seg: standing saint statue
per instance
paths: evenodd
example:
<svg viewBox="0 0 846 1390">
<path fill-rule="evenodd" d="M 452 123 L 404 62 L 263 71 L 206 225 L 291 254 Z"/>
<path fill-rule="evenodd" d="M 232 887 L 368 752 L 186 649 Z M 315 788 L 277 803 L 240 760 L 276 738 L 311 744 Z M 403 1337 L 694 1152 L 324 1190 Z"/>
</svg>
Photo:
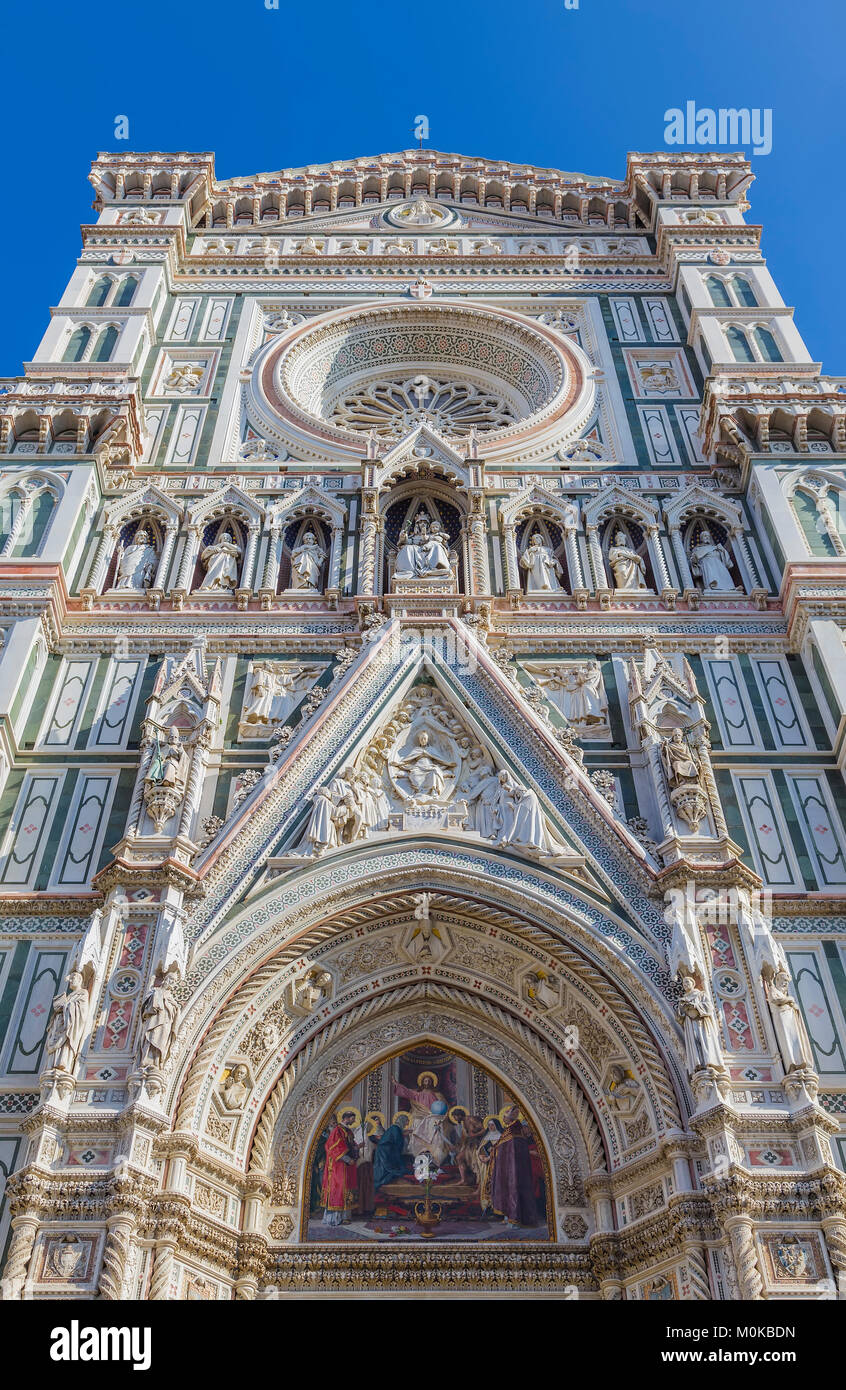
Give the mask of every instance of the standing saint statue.
<svg viewBox="0 0 846 1390">
<path fill-rule="evenodd" d="M 697 758 L 684 736 L 682 729 L 677 727 L 672 732 L 670 738 L 664 740 L 661 750 L 661 757 L 670 788 L 676 788 L 688 783 L 699 784 L 701 768 Z"/>
<path fill-rule="evenodd" d="M 646 589 L 644 560 L 631 547 L 623 531 L 618 531 L 615 536 L 613 545 L 609 548 L 608 559 L 614 578 L 615 586 L 618 591 L 640 591 Z"/>
<path fill-rule="evenodd" d="M 153 986 L 143 1002 L 141 1012 L 141 1066 L 162 1067 L 167 1060 L 173 1043 L 179 1011 L 179 1005 L 173 992 L 174 978 L 169 974 Z"/>
<path fill-rule="evenodd" d="M 291 588 L 308 592 L 319 593 L 321 571 L 327 557 L 325 551 L 320 545 L 312 531 L 308 531 L 303 535 L 302 542 L 291 552 Z"/>
<path fill-rule="evenodd" d="M 121 590 L 145 591 L 151 586 L 154 578 L 158 552 L 150 534 L 144 527 L 137 530 L 131 543 L 125 546 L 119 558 L 115 588 Z"/>
<path fill-rule="evenodd" d="M 218 534 L 214 542 L 204 548 L 201 553 L 200 560 L 206 572 L 203 580 L 199 586 L 199 590 L 219 590 L 230 591 L 238 588 L 239 564 L 242 553 L 242 549 L 229 530 L 224 528 Z"/>
<path fill-rule="evenodd" d="M 683 1025 L 686 1048 L 688 1070 L 692 1072 L 703 1067 L 714 1067 L 722 1069 L 724 1065 L 717 1027 L 712 1007 L 704 990 L 699 988 L 693 974 L 682 974 L 683 995 L 676 1008 Z"/>
<path fill-rule="evenodd" d="M 520 559 L 520 566 L 527 573 L 526 588 L 527 593 L 563 593 L 563 588 L 559 580 L 563 573 L 562 567 L 549 546 L 545 545 L 539 532 L 534 532 L 526 550 Z"/>
<path fill-rule="evenodd" d="M 47 1051 L 55 1068 L 70 1072 L 74 1071 L 84 1037 L 90 1000 L 81 971 L 72 969 L 67 976 L 65 992 L 56 995 L 52 1004 L 52 1013 L 47 1035 Z"/>
<path fill-rule="evenodd" d="M 731 557 L 723 545 L 713 540 L 710 531 L 704 529 L 700 532 L 697 542 L 691 549 L 691 570 L 694 575 L 701 578 L 704 590 L 708 592 L 733 592 L 736 587 L 730 571 Z"/>
</svg>

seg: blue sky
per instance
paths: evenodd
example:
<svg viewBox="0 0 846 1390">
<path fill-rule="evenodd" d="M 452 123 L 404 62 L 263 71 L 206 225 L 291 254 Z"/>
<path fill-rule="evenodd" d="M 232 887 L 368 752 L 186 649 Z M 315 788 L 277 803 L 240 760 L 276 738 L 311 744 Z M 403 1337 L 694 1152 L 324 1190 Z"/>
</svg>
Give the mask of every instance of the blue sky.
<svg viewBox="0 0 846 1390">
<path fill-rule="evenodd" d="M 699 106 L 772 108 L 773 153 L 754 157 L 750 219 L 764 224 L 764 254 L 813 356 L 829 373 L 846 373 L 846 350 L 842 337 L 846 292 L 837 257 L 846 215 L 842 60 L 846 13 L 842 0 L 708 0 L 579 0 L 579 9 L 566 9 L 564 0 L 431 0 L 413 5 L 371 0 L 360 6 L 333 0 L 281 0 L 274 11 L 261 0 L 181 5 L 154 0 L 131 6 L 87 0 L 75 4 L 8 4 L 3 29 L 5 57 L 0 106 L 4 134 L 0 266 L 4 312 L 0 374 L 15 374 L 34 351 L 80 252 L 79 224 L 92 218 L 88 168 L 98 150 L 213 150 L 220 178 L 409 148 L 415 115 L 428 115 L 432 148 L 622 178 L 627 149 L 664 149 L 664 111 L 694 99 Z M 130 118 L 130 140 L 116 144 L 113 125 L 120 114 Z"/>
</svg>

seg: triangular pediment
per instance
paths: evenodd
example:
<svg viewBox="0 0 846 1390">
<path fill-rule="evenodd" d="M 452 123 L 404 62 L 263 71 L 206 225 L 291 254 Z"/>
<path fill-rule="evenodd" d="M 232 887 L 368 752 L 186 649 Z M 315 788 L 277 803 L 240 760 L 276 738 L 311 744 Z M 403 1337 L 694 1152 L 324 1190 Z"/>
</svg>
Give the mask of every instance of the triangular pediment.
<svg viewBox="0 0 846 1390">
<path fill-rule="evenodd" d="M 384 625 L 314 710 L 309 710 L 285 748 L 221 828 L 195 865 L 215 912 L 258 891 L 269 876 L 304 873 L 310 864 L 331 864 L 382 846 L 392 855 L 405 846 L 442 844 L 448 850 L 489 864 L 492 857 L 594 893 L 621 912 L 648 920 L 654 912 L 647 899 L 656 872 L 645 852 L 556 734 L 543 711 L 535 710 L 486 649 L 457 621 L 450 620 L 447 640 L 442 626 L 427 636 L 393 621 Z M 338 836 L 325 831 L 337 813 Z M 315 815 L 315 802 L 324 801 L 322 818 Z M 370 796 L 380 805 L 362 812 Z M 369 790 L 358 783 L 367 774 Z"/>
</svg>

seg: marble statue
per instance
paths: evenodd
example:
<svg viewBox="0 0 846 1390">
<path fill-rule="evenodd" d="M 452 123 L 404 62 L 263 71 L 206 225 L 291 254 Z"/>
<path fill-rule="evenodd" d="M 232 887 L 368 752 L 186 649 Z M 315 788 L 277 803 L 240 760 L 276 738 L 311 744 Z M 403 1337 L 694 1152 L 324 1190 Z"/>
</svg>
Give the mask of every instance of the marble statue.
<svg viewBox="0 0 846 1390">
<path fill-rule="evenodd" d="M 303 592 L 321 593 L 320 578 L 322 569 L 327 557 L 326 552 L 318 542 L 314 533 L 309 530 L 303 536 L 301 543 L 292 550 L 291 557 L 291 588 Z"/>
<path fill-rule="evenodd" d="M 85 1034 L 90 1001 L 89 994 L 80 971 L 72 968 L 67 977 L 65 991 L 56 995 L 52 1004 L 52 1012 L 47 1034 L 46 1048 L 53 1067 L 70 1072 L 74 1071 Z"/>
<path fill-rule="evenodd" d="M 392 771 L 399 790 L 408 800 L 418 804 L 442 799 L 445 791 L 447 774 L 454 773 L 457 764 L 455 759 L 438 751 L 432 744 L 429 733 L 424 729 L 415 734 L 413 744 L 405 748 L 392 762 Z"/>
<path fill-rule="evenodd" d="M 618 531 L 615 536 L 613 545 L 609 548 L 608 559 L 614 578 L 615 587 L 619 591 L 641 591 L 647 588 L 645 580 L 645 561 L 631 547 L 623 531 Z"/>
<path fill-rule="evenodd" d="M 119 590 L 131 590 L 137 592 L 145 592 L 152 585 L 155 574 L 158 552 L 149 531 L 141 526 L 136 532 L 132 542 L 124 547 L 118 561 L 117 574 L 114 587 Z"/>
<path fill-rule="evenodd" d="M 230 1110 L 242 1110 L 250 1093 L 249 1074 L 247 1066 L 243 1064 L 236 1064 L 227 1075 L 221 1085 L 220 1092 L 225 1105 Z"/>
<path fill-rule="evenodd" d="M 563 573 L 562 565 L 555 557 L 550 547 L 544 544 L 540 532 L 534 532 L 524 553 L 520 558 L 520 566 L 526 573 L 526 593 L 563 593 L 563 588 L 559 581 Z"/>
<path fill-rule="evenodd" d="M 232 591 L 238 587 L 239 563 L 242 553 L 242 549 L 228 529 L 224 528 L 218 534 L 214 542 L 204 548 L 201 553 L 200 558 L 206 574 L 199 586 L 199 590 L 215 590 Z"/>
<path fill-rule="evenodd" d="M 405 527 L 401 531 L 393 576 L 395 580 L 449 576 L 451 572 L 448 536 L 437 519 L 430 521 L 425 513 L 419 511 L 411 528 Z"/>
<path fill-rule="evenodd" d="M 780 963 L 776 971 L 765 980 L 766 995 L 780 1052 L 786 1072 L 814 1067 L 799 1007 L 791 992 L 790 985 L 790 976 L 785 963 Z"/>
<path fill-rule="evenodd" d="M 710 531 L 702 530 L 695 545 L 691 549 L 691 570 L 694 576 L 700 578 L 705 592 L 734 592 L 736 587 L 730 572 L 731 557 L 723 545 L 713 540 Z"/>
<path fill-rule="evenodd" d="M 309 683 L 319 676 L 322 668 L 257 661 L 252 664 L 239 725 L 238 739 L 256 739 L 270 737 L 288 718 L 299 702 Z"/>
<path fill-rule="evenodd" d="M 661 746 L 661 761 L 669 789 L 671 803 L 679 816 L 695 835 L 707 811 L 707 803 L 702 780 L 702 765 L 698 754 L 690 745 L 681 728 L 676 727 L 668 738 L 664 739 Z"/>
<path fill-rule="evenodd" d="M 524 667 L 548 700 L 567 722 L 579 737 L 594 739 L 610 737 L 608 705 L 600 663 L 593 659 L 579 664 L 547 663 L 524 663 Z"/>
<path fill-rule="evenodd" d="M 158 832 L 174 814 L 182 801 L 186 788 L 190 759 L 183 746 L 177 728 L 171 728 L 168 732 L 166 743 L 163 747 L 157 730 L 155 734 L 153 751 L 144 781 L 143 799 Z"/>
<path fill-rule="evenodd" d="M 309 971 L 294 987 L 293 994 L 293 1001 L 297 1009 L 307 1013 L 312 1012 L 320 1003 L 329 998 L 332 985 L 332 976 L 326 971 L 316 967 Z"/>
<path fill-rule="evenodd" d="M 688 1069 L 692 1072 L 702 1067 L 713 1067 L 722 1069 L 724 1065 L 716 1022 L 711 1004 L 704 990 L 698 987 L 695 977 L 687 972 L 681 975 L 683 994 L 676 1008 L 683 1025 Z"/>
<path fill-rule="evenodd" d="M 173 991 L 175 981 L 172 975 L 168 974 L 153 986 L 143 1002 L 141 1012 L 141 1067 L 162 1067 L 166 1063 L 174 1040 L 179 1012 L 179 1006 Z"/>
</svg>

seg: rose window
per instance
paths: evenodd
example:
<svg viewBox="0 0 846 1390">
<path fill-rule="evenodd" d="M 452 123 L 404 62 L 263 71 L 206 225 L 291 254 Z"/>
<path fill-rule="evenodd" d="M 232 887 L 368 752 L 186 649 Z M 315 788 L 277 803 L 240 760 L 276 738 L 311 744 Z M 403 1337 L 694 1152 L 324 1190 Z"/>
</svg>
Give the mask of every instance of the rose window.
<svg viewBox="0 0 846 1390">
<path fill-rule="evenodd" d="M 518 417 L 513 407 L 504 396 L 484 389 L 468 381 L 418 375 L 404 379 L 381 379 L 348 392 L 337 400 L 331 414 L 331 421 L 346 430 L 369 433 L 373 429 L 380 438 L 400 438 L 419 423 L 427 423 L 446 437 L 466 436 L 474 429 L 480 432 L 507 427 L 515 422 Z"/>
</svg>

